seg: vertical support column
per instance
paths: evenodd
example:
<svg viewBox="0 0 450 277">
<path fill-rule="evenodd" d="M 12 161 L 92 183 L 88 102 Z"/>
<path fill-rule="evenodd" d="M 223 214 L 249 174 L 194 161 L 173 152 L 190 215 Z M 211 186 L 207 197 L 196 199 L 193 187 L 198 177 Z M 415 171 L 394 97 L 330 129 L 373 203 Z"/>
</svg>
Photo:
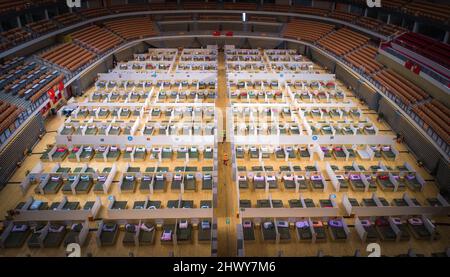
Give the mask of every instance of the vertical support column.
<svg viewBox="0 0 450 277">
<path fill-rule="evenodd" d="M 450 38 L 450 31 L 446 31 L 443 41 L 444 43 L 448 43 Z"/>
<path fill-rule="evenodd" d="M 312 7 L 316 6 L 314 5 L 314 3 L 315 5 L 314 0 L 312 0 L 311 3 L 311 7 Z"/>
<path fill-rule="evenodd" d="M 368 13 L 368 8 L 365 8 L 364 12 L 364 16 L 367 17 Z"/>
<path fill-rule="evenodd" d="M 46 8 L 44 11 L 45 19 L 48 20 L 49 20 L 48 10 Z"/>
<path fill-rule="evenodd" d="M 417 33 L 419 28 L 419 24 L 417 20 L 416 22 L 415 20 L 413 28 L 413 32 L 416 32 Z"/>
<path fill-rule="evenodd" d="M 391 14 L 388 14 L 387 20 L 387 24 L 390 24 L 391 20 Z"/>
<path fill-rule="evenodd" d="M 18 27 L 21 28 L 22 26 L 21 20 L 19 16 L 17 16 L 16 19 Z"/>
</svg>

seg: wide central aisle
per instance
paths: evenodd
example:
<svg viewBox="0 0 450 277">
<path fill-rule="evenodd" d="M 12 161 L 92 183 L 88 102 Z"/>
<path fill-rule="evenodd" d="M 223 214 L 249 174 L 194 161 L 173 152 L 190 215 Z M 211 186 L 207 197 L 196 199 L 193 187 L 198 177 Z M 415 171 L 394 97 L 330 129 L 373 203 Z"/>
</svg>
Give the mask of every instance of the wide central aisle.
<svg viewBox="0 0 450 277">
<path fill-rule="evenodd" d="M 236 223 L 237 225 L 235 206 L 236 208 L 236 191 L 231 178 L 232 174 L 231 169 L 231 159 L 232 155 L 227 133 L 227 141 L 223 143 L 223 136 L 227 129 L 227 112 L 229 109 L 229 100 L 227 96 L 227 87 L 226 72 L 224 52 L 221 49 L 218 54 L 218 76 L 217 80 L 218 86 L 218 97 L 216 100 L 216 111 L 218 115 L 217 139 L 219 140 L 218 147 L 218 156 L 219 160 L 218 167 L 218 199 L 217 206 L 214 210 L 214 215 L 218 223 L 218 257 L 236 256 Z M 226 152 L 229 159 L 228 166 L 224 166 L 223 159 Z"/>
</svg>

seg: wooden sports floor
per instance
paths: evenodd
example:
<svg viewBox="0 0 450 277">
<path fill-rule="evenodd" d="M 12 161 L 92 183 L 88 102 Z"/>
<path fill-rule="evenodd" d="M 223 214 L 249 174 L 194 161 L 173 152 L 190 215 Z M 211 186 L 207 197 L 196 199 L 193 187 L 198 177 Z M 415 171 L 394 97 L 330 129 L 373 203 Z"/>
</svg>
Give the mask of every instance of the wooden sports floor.
<svg viewBox="0 0 450 277">
<path fill-rule="evenodd" d="M 236 225 L 240 222 L 237 213 L 237 197 L 236 186 L 232 178 L 231 165 L 225 166 L 221 163 L 224 152 L 232 156 L 230 143 L 219 143 L 218 148 L 219 157 L 218 177 L 218 205 L 214 209 L 214 214 L 218 221 L 218 256 L 236 256 Z M 254 242 L 245 242 L 245 256 L 316 256 L 319 250 L 326 255 L 340 256 L 353 255 L 356 250 L 360 250 L 363 256 L 367 254 L 365 250 L 367 243 L 362 244 L 353 228 L 352 227 L 349 240 L 344 243 L 330 241 L 316 244 L 298 242 L 293 239 L 287 243 L 268 243 L 263 241 L 259 232 L 255 231 L 256 237 Z M 82 255 L 107 256 L 211 256 L 211 244 L 198 243 L 195 234 L 193 242 L 188 244 L 170 245 L 161 245 L 159 239 L 155 239 L 155 244 L 150 246 L 134 247 L 122 246 L 121 239 L 124 233 L 122 231 L 115 246 L 100 248 L 96 246 L 95 237 L 96 222 L 91 222 L 92 230 L 86 246 L 82 248 Z M 12 177 L 7 185 L 0 193 L 0 211 L 2 215 L 30 196 L 35 196 L 34 187 L 30 189 L 26 195 L 22 195 L 18 185 L 25 177 L 27 171 L 32 169 L 40 160 L 40 156 L 49 144 L 53 144 L 57 129 L 62 125 L 64 118 L 53 117 L 46 120 L 46 128 L 47 132 Z M 436 241 L 420 241 L 413 239 L 407 242 L 394 242 L 382 243 L 381 247 L 382 255 L 392 256 L 406 253 L 411 247 L 417 253 L 423 254 L 428 256 L 435 252 L 443 252 L 450 244 L 450 226 L 446 226 L 450 221 L 447 217 L 434 220 L 442 237 Z M 424 193 L 407 192 L 424 204 L 427 197 L 435 196 L 438 190 L 431 175 L 422 168 L 418 167 L 415 159 L 404 144 L 395 144 L 396 148 L 400 151 L 400 158 L 395 162 L 382 161 L 387 165 L 408 162 L 423 176 L 427 183 Z M 21 249 L 0 249 L 0 256 L 65 256 L 65 249 L 61 247 L 57 249 L 31 249 L 25 244 Z M 216 101 L 216 107 L 224 112 L 231 104 L 227 98 L 224 54 L 219 51 L 218 64 L 218 97 Z M 132 194 L 119 193 L 116 185 L 120 177 L 120 172 L 114 181 L 110 195 L 116 195 L 117 200 L 127 200 L 129 204 L 143 199 L 148 196 L 138 191 Z M 376 122 L 376 112 L 359 103 L 364 115 L 370 118 L 377 126 L 382 134 L 390 134 L 395 135 L 385 123 Z M 303 196 L 317 200 L 327 198 L 331 193 L 335 193 L 337 203 L 341 203 L 342 193 L 336 193 L 330 184 L 327 192 L 304 192 Z M 212 200 L 212 192 L 199 191 L 195 192 L 186 192 L 183 198 L 193 200 L 198 207 L 200 200 Z M 163 202 L 178 198 L 178 192 L 173 192 L 169 190 L 164 193 L 157 193 L 156 197 Z M 253 199 L 260 199 L 267 198 L 264 192 L 252 192 L 244 192 L 242 198 Z M 62 193 L 55 195 L 38 195 L 37 198 L 50 202 L 62 200 Z M 89 200 L 94 200 L 96 195 L 92 193 L 85 195 L 68 196 L 74 199 L 83 203 Z M 378 190 L 376 195 L 390 199 L 396 197 L 401 198 L 404 192 L 388 193 Z M 104 168 L 108 163 L 92 161 L 89 166 L 96 168 Z M 357 198 L 371 197 L 371 192 L 357 192 Z M 286 196 L 275 192 L 272 197 L 286 201 Z M 223 119 L 222 126 L 218 126 L 218 134 L 222 134 L 221 129 L 227 130 L 225 119 Z M 146 162 L 135 162 L 132 164 L 143 168 L 148 166 Z M 359 101 L 347 90 L 346 94 L 355 102 Z M 119 160 L 117 164 L 119 169 L 123 167 L 126 162 Z M 65 166 L 77 167 L 76 163 L 64 162 Z M 107 201 L 107 195 L 101 195 L 103 206 Z M 362 165 L 368 167 L 369 162 L 357 161 Z M 303 168 L 308 162 L 298 162 Z M 157 230 L 156 238 L 160 237 L 161 231 Z M 350 189 L 347 194 L 353 195 Z M 291 236 L 295 237 L 293 229 Z M 344 89 L 342 82 L 338 82 Z"/>
</svg>

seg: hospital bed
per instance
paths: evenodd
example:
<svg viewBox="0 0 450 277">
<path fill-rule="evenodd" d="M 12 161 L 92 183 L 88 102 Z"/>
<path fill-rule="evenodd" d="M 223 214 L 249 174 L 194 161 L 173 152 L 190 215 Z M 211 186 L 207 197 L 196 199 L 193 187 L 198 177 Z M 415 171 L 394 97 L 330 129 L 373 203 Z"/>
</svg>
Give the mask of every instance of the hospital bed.
<svg viewBox="0 0 450 277">
<path fill-rule="evenodd" d="M 374 225 L 371 221 L 370 219 L 361 219 L 360 222 L 366 233 L 366 241 L 370 241 L 369 242 L 378 240 L 378 234 L 376 229 Z"/>
<path fill-rule="evenodd" d="M 329 199 L 320 199 L 319 202 L 319 206 L 322 208 L 333 208 L 333 204 L 331 200 Z"/>
<path fill-rule="evenodd" d="M 99 175 L 98 176 L 95 183 L 94 184 L 94 189 L 93 187 L 94 192 L 99 193 L 103 193 L 104 191 L 103 186 L 107 179 L 109 173 L 112 169 L 111 167 L 107 167 L 103 169 L 101 174 Z"/>
<path fill-rule="evenodd" d="M 310 183 L 313 190 L 323 190 L 324 188 L 323 180 L 322 175 L 311 175 L 310 178 Z"/>
<path fill-rule="evenodd" d="M 171 184 L 171 189 L 174 190 L 180 190 L 181 188 L 181 184 L 183 181 L 183 175 L 179 173 L 175 174 L 174 175 Z"/>
<path fill-rule="evenodd" d="M 30 227 L 26 224 L 12 223 L 10 224 L 14 224 L 12 227 L 11 231 L 10 231 L 5 239 L 2 243 L 4 248 L 21 248 L 30 234 Z"/>
<path fill-rule="evenodd" d="M 59 146 L 61 147 L 57 147 L 56 151 L 54 152 L 52 156 L 52 160 L 56 162 L 62 161 L 66 158 L 69 153 L 67 147 Z"/>
<path fill-rule="evenodd" d="M 190 200 L 182 200 L 181 203 L 181 208 L 194 208 L 194 201 Z"/>
<path fill-rule="evenodd" d="M 283 208 L 284 206 L 284 205 L 282 201 L 283 200 L 276 200 L 272 199 L 272 207 L 275 208 Z"/>
<path fill-rule="evenodd" d="M 64 184 L 65 183 L 67 183 L 67 181 L 64 181 L 62 176 L 60 175 L 55 175 L 51 176 L 43 188 L 44 194 L 56 194 Z M 38 189 L 38 187 L 35 188 Z"/>
<path fill-rule="evenodd" d="M 144 135 L 153 135 L 154 129 L 154 127 L 152 126 L 145 126 L 143 132 Z"/>
<path fill-rule="evenodd" d="M 67 201 L 63 206 L 61 209 L 64 210 L 78 210 L 80 207 L 80 202 L 76 201 Z"/>
<path fill-rule="evenodd" d="M 95 152 L 94 159 L 95 161 L 102 162 L 104 161 L 104 154 L 108 149 L 108 147 L 106 146 L 100 146 L 98 147 L 97 147 Z"/>
<path fill-rule="evenodd" d="M 397 235 L 393 228 L 391 227 L 390 223 L 387 219 L 383 217 L 380 217 L 375 220 L 375 229 L 377 232 L 381 240 L 386 241 L 394 241 L 397 239 Z"/>
<path fill-rule="evenodd" d="M 135 245 L 135 237 L 137 233 L 139 226 L 140 225 L 130 224 L 126 224 L 125 227 L 125 233 L 122 240 L 122 244 L 125 245 Z"/>
<path fill-rule="evenodd" d="M 119 157 L 121 152 L 117 146 L 110 146 L 107 156 L 107 161 L 110 162 L 117 161 Z"/>
<path fill-rule="evenodd" d="M 377 176 L 377 183 L 380 185 L 383 190 L 386 190 L 393 191 L 395 187 L 393 183 L 391 181 L 388 173 L 383 173 Z"/>
<path fill-rule="evenodd" d="M 146 192 L 150 191 L 150 184 L 152 183 L 153 179 L 153 175 L 147 174 L 146 174 L 142 176 L 140 184 L 139 189 L 142 193 L 144 191 Z"/>
<path fill-rule="evenodd" d="M 300 153 L 300 157 L 306 159 L 306 158 L 310 158 L 310 155 L 309 150 L 305 147 L 300 147 L 299 151 Z"/>
<path fill-rule="evenodd" d="M 381 149 L 381 154 L 386 160 L 390 160 L 391 161 L 395 160 L 396 156 L 391 147 L 392 146 L 382 146 Z"/>
<path fill-rule="evenodd" d="M 101 223 L 100 226 L 98 239 L 99 237 L 100 246 L 111 246 L 115 245 L 116 242 L 118 237 L 119 228 L 118 224 L 114 223 Z"/>
<path fill-rule="evenodd" d="M 405 241 L 409 241 L 411 236 L 408 231 L 408 228 L 407 223 L 403 223 L 401 219 L 399 218 L 392 218 L 393 223 L 395 224 L 397 228 L 401 231 L 401 235 L 400 240 Z"/>
<path fill-rule="evenodd" d="M 275 189 L 278 188 L 277 180 L 276 176 L 269 174 L 266 176 L 266 180 L 269 185 L 270 190 L 271 189 Z M 272 169 L 271 171 L 273 171 Z"/>
<path fill-rule="evenodd" d="M 288 221 L 276 221 L 278 234 L 279 234 L 279 238 L 281 242 L 287 242 L 291 240 L 291 236 L 290 232 L 289 225 Z"/>
<path fill-rule="evenodd" d="M 306 208 L 315 208 L 316 206 L 313 200 L 314 199 L 309 198 L 305 198 L 304 200 L 303 198 Z"/>
<path fill-rule="evenodd" d="M 139 226 L 140 229 L 138 238 L 140 246 L 141 245 L 150 245 L 154 243 L 155 238 L 156 226 L 150 223 L 141 223 Z"/>
<path fill-rule="evenodd" d="M 172 159 L 172 155 L 173 153 L 171 148 L 165 147 L 162 150 L 162 159 Z"/>
<path fill-rule="evenodd" d="M 36 225 L 30 228 L 32 232 L 31 235 L 27 242 L 28 247 L 31 248 L 40 248 L 41 246 L 40 241 L 40 237 L 46 226 L 46 224 L 44 223 L 40 222 Z"/>
<path fill-rule="evenodd" d="M 171 244 L 173 239 L 174 229 L 175 231 L 175 225 L 173 224 L 164 224 L 162 228 L 162 233 L 160 239 L 161 243 L 164 244 Z"/>
<path fill-rule="evenodd" d="M 144 161 L 146 157 L 146 151 L 145 147 L 136 147 L 134 155 L 134 160 L 137 161 Z"/>
<path fill-rule="evenodd" d="M 360 174 L 358 174 L 350 173 L 349 176 L 348 180 L 351 186 L 354 191 L 365 191 L 365 185 L 362 179 Z"/>
<path fill-rule="evenodd" d="M 254 231 L 253 224 L 250 220 L 244 220 L 243 223 L 243 231 L 244 241 L 248 242 L 251 241 L 255 241 L 255 235 Z"/>
<path fill-rule="evenodd" d="M 433 235 L 426 227 L 423 221 L 420 217 L 412 217 L 407 220 L 407 225 L 409 229 L 413 235 L 415 239 L 420 240 L 429 240 L 431 239 Z"/>
<path fill-rule="evenodd" d="M 244 152 L 245 154 L 243 147 L 238 146 L 236 149 L 236 158 L 240 159 L 244 158 Z"/>
<path fill-rule="evenodd" d="M 251 208 L 251 200 L 244 199 L 240 199 L 239 202 L 240 208 Z"/>
<path fill-rule="evenodd" d="M 44 248 L 58 248 L 62 243 L 67 233 L 67 229 L 65 224 L 52 223 L 50 224 L 49 225 L 48 232 L 43 241 L 43 244 Z"/>
<path fill-rule="evenodd" d="M 251 159 L 255 159 L 259 158 L 259 149 L 256 147 L 250 147 L 249 151 L 249 155 Z"/>
<path fill-rule="evenodd" d="M 297 234 L 297 237 L 299 241 L 311 241 L 312 239 L 312 233 L 309 220 L 301 220 L 303 221 L 299 221 L 295 222 L 295 226 Z"/>
<path fill-rule="evenodd" d="M 267 199 L 261 199 L 257 200 L 257 208 L 271 208 L 270 201 Z"/>
<path fill-rule="evenodd" d="M 413 172 L 405 174 L 404 179 L 404 181 L 409 188 L 413 191 L 421 191 L 422 189 L 422 185 L 419 181 L 416 175 L 416 173 Z"/>
<path fill-rule="evenodd" d="M 211 190 L 212 188 L 213 181 L 212 180 L 212 175 L 209 173 L 205 173 L 202 178 L 202 190 Z"/>
<path fill-rule="evenodd" d="M 261 224 L 261 227 L 262 237 L 264 241 L 275 241 L 276 239 L 276 230 L 273 222 L 271 221 L 266 221 Z"/>
<path fill-rule="evenodd" d="M 327 238 L 325 228 L 322 221 L 318 220 L 313 220 L 312 223 L 314 232 L 316 235 L 316 242 L 322 242 L 327 240 Z"/>
<path fill-rule="evenodd" d="M 136 188 L 137 182 L 136 177 L 135 175 L 125 174 L 124 174 L 121 185 L 120 190 L 123 192 L 132 192 L 134 193 Z"/>
<path fill-rule="evenodd" d="M 346 154 L 341 146 L 336 146 L 338 147 L 333 147 L 333 154 L 334 158 L 338 160 L 342 160 L 346 158 L 347 157 Z"/>
<path fill-rule="evenodd" d="M 303 207 L 302 203 L 300 199 L 290 199 L 289 201 L 288 199 L 289 208 L 301 208 Z"/>
<path fill-rule="evenodd" d="M 253 177 L 253 181 L 254 189 L 265 189 L 266 185 L 265 177 L 258 173 Z"/>
<path fill-rule="evenodd" d="M 196 179 L 194 174 L 190 173 L 189 173 L 184 176 L 184 189 L 187 190 L 197 190 L 196 183 Z"/>
<path fill-rule="evenodd" d="M 198 233 L 198 242 L 205 242 L 209 243 L 211 240 L 211 224 L 210 220 L 201 220 L 199 224 Z"/>
<path fill-rule="evenodd" d="M 88 147 L 83 147 L 82 151 L 80 155 L 80 161 L 83 162 L 88 162 L 92 159 L 94 155 L 94 151 L 92 147 L 90 146 L 86 146 Z"/>
<path fill-rule="evenodd" d="M 78 193 L 82 193 L 85 194 L 89 193 L 93 185 L 93 180 L 91 175 L 82 174 L 80 177 L 79 181 L 75 187 L 75 191 Z"/>
<path fill-rule="evenodd" d="M 166 179 L 167 181 L 165 174 L 161 173 L 157 173 L 155 176 L 154 186 L 154 190 L 163 190 L 163 192 L 166 188 Z"/>
<path fill-rule="evenodd" d="M 192 242 L 192 225 L 186 220 L 179 220 L 178 224 L 177 233 L 177 242 L 180 243 L 187 243 Z"/>
<path fill-rule="evenodd" d="M 330 236 L 331 236 L 333 240 L 338 241 L 343 241 L 347 240 L 347 234 L 345 230 L 343 220 L 341 219 L 332 219 L 328 221 L 328 228 L 330 232 Z"/>
<path fill-rule="evenodd" d="M 64 244 L 62 245 L 67 246 L 68 244 L 75 243 L 79 243 L 79 242 L 78 238 L 80 233 L 83 228 L 83 224 L 81 223 L 76 223 L 72 224 L 69 231 L 68 231 L 66 236 L 64 240 Z"/>
<path fill-rule="evenodd" d="M 97 131 L 97 127 L 94 125 L 91 125 L 87 126 L 85 133 L 85 135 L 96 135 Z"/>
</svg>

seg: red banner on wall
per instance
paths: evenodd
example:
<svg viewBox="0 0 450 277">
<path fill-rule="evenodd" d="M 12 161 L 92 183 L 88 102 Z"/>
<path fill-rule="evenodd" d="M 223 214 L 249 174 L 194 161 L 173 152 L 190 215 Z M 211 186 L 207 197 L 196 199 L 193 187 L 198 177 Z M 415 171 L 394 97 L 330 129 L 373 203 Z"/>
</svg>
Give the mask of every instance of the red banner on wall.
<svg viewBox="0 0 450 277">
<path fill-rule="evenodd" d="M 61 93 L 64 89 L 64 85 L 63 81 L 61 81 L 60 80 L 58 89 Z"/>
<path fill-rule="evenodd" d="M 56 103 L 56 101 L 55 92 L 53 88 L 51 88 L 48 92 L 49 98 L 53 101 L 51 102 Z"/>
</svg>

